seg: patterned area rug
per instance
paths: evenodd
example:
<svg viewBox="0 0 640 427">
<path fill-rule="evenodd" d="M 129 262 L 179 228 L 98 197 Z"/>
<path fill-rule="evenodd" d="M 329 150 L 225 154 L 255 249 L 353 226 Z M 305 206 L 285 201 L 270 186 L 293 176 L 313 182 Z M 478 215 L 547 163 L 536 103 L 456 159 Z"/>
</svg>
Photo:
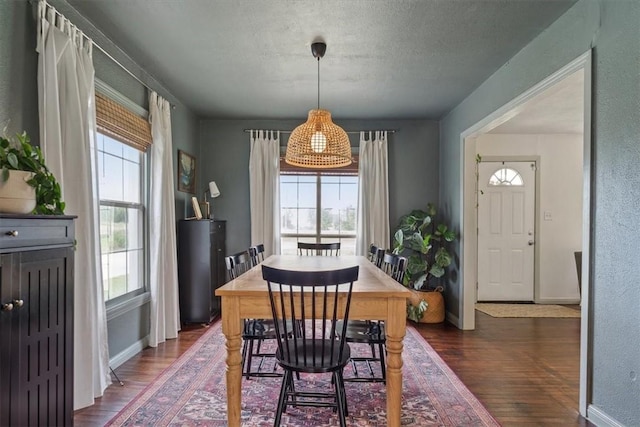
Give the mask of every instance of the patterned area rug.
<svg viewBox="0 0 640 427">
<path fill-rule="evenodd" d="M 107 424 L 111 426 L 226 426 L 225 341 L 218 321 L 186 352 Z M 500 426 L 497 422 L 413 327 L 408 326 L 404 344 L 402 426 Z M 272 426 L 280 387 L 280 378 L 254 378 L 242 381 L 242 410 L 241 417 L 243 426 Z M 349 408 L 348 426 L 386 426 L 386 393 L 383 383 L 346 383 L 346 389 Z M 283 416 L 282 425 L 318 427 L 339 425 L 337 416 L 328 408 L 289 408 Z M 330 387 L 329 378 L 317 379 L 318 375 L 300 378 L 300 385 L 307 389 Z M 369 348 L 352 347 L 352 354 Z M 350 367 L 345 377 L 353 375 Z"/>
<path fill-rule="evenodd" d="M 559 305 L 535 304 L 519 304 L 497 303 L 477 303 L 475 309 L 493 317 L 506 318 L 521 318 L 534 317 L 557 318 L 580 318 L 580 310 Z"/>
</svg>

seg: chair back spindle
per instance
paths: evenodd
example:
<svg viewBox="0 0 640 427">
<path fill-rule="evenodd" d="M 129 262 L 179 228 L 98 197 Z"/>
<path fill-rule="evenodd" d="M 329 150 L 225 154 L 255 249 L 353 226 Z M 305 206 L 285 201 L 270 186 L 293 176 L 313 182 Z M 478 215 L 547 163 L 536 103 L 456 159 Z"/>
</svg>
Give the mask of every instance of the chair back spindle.
<svg viewBox="0 0 640 427">
<path fill-rule="evenodd" d="M 340 256 L 340 242 L 330 243 L 314 243 L 298 242 L 298 251 L 299 255 L 310 256 Z"/>
<path fill-rule="evenodd" d="M 229 280 L 233 280 L 253 267 L 251 260 L 251 258 L 248 251 L 244 251 L 225 257 L 225 263 L 227 271 L 229 278 Z"/>
<path fill-rule="evenodd" d="M 368 259 L 378 267 L 381 267 L 384 255 L 385 255 L 385 249 L 379 247 L 373 244 L 371 244 L 367 255 Z"/>
<path fill-rule="evenodd" d="M 399 255 L 390 253 L 386 253 L 383 257 L 381 268 L 385 273 L 401 284 L 403 283 L 404 275 L 406 268 L 407 263 L 407 259 Z"/>
<path fill-rule="evenodd" d="M 259 264 L 263 261 L 264 261 L 264 255 L 265 249 L 264 244 L 259 244 L 249 248 L 249 253 L 253 267 Z"/>
</svg>

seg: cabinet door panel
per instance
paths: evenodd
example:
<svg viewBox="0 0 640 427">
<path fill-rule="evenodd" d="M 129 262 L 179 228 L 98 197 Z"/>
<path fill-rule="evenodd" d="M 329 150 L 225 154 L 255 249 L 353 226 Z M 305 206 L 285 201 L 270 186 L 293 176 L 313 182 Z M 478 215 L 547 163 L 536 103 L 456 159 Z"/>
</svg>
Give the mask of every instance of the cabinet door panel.
<svg viewBox="0 0 640 427">
<path fill-rule="evenodd" d="M 72 351 L 73 330 L 72 281 L 73 271 L 72 252 L 70 248 L 25 252 L 15 255 L 20 278 L 20 292 L 19 298 L 23 300 L 23 306 L 17 310 L 20 333 L 18 339 L 18 374 L 19 390 L 17 394 L 12 393 L 12 408 L 17 409 L 16 425 L 69 425 L 71 421 L 73 400 L 72 389 L 73 356 Z M 61 412 L 60 402 L 67 410 Z"/>
</svg>

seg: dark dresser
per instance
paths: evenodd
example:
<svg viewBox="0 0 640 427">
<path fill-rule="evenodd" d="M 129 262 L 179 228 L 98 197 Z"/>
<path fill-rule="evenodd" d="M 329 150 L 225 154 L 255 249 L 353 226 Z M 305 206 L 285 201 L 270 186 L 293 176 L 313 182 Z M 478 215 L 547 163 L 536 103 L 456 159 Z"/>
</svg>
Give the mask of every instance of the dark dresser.
<svg viewBox="0 0 640 427">
<path fill-rule="evenodd" d="M 220 314 L 221 308 L 220 298 L 214 295 L 216 289 L 226 283 L 226 270 L 224 261 L 226 236 L 226 221 L 202 219 L 204 220 L 180 220 L 178 226 L 178 275 L 181 323 L 209 323 L 215 316 Z"/>
<path fill-rule="evenodd" d="M 0 426 L 73 425 L 73 322 L 74 216 L 51 216 L 0 214 Z"/>
</svg>

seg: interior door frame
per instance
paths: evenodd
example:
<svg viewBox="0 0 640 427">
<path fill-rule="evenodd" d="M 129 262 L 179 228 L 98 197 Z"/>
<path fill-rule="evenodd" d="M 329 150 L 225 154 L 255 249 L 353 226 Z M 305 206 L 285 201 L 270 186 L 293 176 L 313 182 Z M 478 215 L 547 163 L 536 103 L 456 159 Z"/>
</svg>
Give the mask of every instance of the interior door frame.
<svg viewBox="0 0 640 427">
<path fill-rule="evenodd" d="M 539 263 L 540 257 L 540 246 L 538 242 L 540 223 L 539 213 L 540 209 L 540 198 L 539 194 L 540 188 L 540 167 L 541 159 L 539 155 L 498 156 L 482 156 L 480 162 L 534 162 L 536 166 L 534 174 L 535 185 L 534 192 L 534 233 L 533 237 L 534 241 L 533 288 L 533 299 L 535 303 L 539 303 L 539 287 L 540 267 Z M 476 257 L 477 259 L 479 239 L 476 232 Z M 476 230 L 478 226 L 478 220 L 479 210 L 475 208 L 476 218 Z M 476 182 L 479 186 L 479 176 L 476 176 Z M 476 283 L 479 285 L 477 281 L 477 262 L 476 265 Z M 476 301 L 477 299 L 477 286 L 476 288 Z M 478 202 L 476 201 L 476 207 Z"/>
<path fill-rule="evenodd" d="M 583 163 L 582 282 L 581 305 L 579 412 L 586 418 L 588 405 L 592 400 L 592 377 L 593 331 L 591 315 L 593 304 L 590 299 L 592 258 L 592 231 L 591 226 L 593 177 L 591 128 L 592 82 L 592 51 L 591 48 L 571 62 L 514 99 L 468 128 L 460 134 L 460 186 L 460 263 L 461 267 L 459 272 L 462 282 L 460 290 L 458 311 L 459 315 L 457 319 L 450 318 L 461 330 L 475 330 L 475 310 L 477 275 L 477 235 L 475 189 L 476 136 L 507 121 L 516 109 L 530 99 L 577 71 L 584 70 L 584 102 Z"/>
</svg>

